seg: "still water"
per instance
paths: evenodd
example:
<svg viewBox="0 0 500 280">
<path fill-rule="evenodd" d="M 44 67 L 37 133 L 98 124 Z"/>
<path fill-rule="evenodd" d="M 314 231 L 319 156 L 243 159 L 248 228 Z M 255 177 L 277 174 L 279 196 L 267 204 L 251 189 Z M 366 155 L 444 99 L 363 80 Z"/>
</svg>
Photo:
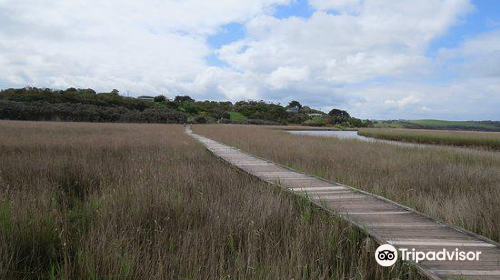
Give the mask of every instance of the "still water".
<svg viewBox="0 0 500 280">
<path fill-rule="evenodd" d="M 394 145 L 410 147 L 425 147 L 429 145 L 421 144 L 407 143 L 403 142 L 386 140 L 371 138 L 363 136 L 358 135 L 356 131 L 320 131 L 306 130 L 304 131 L 289 131 L 289 133 L 297 135 L 307 135 L 323 137 L 335 137 L 341 139 L 354 139 L 362 141 L 371 142 L 375 142 L 386 143 Z"/>
</svg>

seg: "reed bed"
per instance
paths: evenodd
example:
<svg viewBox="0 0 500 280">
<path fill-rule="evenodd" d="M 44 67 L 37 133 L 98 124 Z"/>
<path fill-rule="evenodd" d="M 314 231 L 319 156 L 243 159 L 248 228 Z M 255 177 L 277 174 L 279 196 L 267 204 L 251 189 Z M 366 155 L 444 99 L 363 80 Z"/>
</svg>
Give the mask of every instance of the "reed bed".
<svg viewBox="0 0 500 280">
<path fill-rule="evenodd" d="M 182 125 L 166 125 L 56 123 L 1 121 L 0 127 L 0 279 L 422 279 L 412 268 L 402 264 L 389 270 L 376 265 L 373 255 L 376 245 L 360 231 L 320 210 L 309 202 L 265 184 L 218 161 L 199 144 L 183 133 Z"/>
<path fill-rule="evenodd" d="M 249 152 L 301 171 L 368 191 L 385 197 L 418 210 L 433 217 L 488 237 L 496 241 L 500 241 L 500 169 L 500 153 L 469 149 L 440 147 L 424 148 L 399 146 L 381 143 L 371 143 L 354 140 L 343 140 L 311 136 L 293 135 L 286 132 L 254 126 L 218 125 L 194 126 L 195 132 L 237 147 Z"/>
<path fill-rule="evenodd" d="M 496 150 L 500 150 L 500 133 L 492 132 L 451 131 L 411 129 L 384 129 L 364 128 L 358 131 L 358 135 L 380 139 L 416 143 L 442 145 L 461 146 Z"/>
</svg>

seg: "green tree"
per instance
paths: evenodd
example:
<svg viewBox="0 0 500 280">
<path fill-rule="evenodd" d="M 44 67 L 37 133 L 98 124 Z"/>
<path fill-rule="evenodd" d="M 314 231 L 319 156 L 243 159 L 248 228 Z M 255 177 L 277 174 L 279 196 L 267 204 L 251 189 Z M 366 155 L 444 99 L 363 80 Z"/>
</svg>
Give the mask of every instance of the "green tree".
<svg viewBox="0 0 500 280">
<path fill-rule="evenodd" d="M 164 102 L 166 101 L 166 97 L 162 95 L 157 95 L 159 96 L 154 97 L 154 102 Z"/>
<path fill-rule="evenodd" d="M 351 118 L 351 117 L 347 111 L 345 111 L 337 109 L 333 109 L 327 114 L 330 115 L 332 118 L 332 123 L 335 124 L 340 124 L 348 122 Z"/>
<path fill-rule="evenodd" d="M 302 107 L 302 105 L 297 101 L 294 100 L 290 102 L 287 107 L 288 108 L 298 107 L 300 110 Z"/>
<path fill-rule="evenodd" d="M 194 102 L 195 100 L 189 96 L 185 95 L 186 96 L 176 96 L 174 100 L 174 101 L 178 103 L 189 102 Z"/>
</svg>

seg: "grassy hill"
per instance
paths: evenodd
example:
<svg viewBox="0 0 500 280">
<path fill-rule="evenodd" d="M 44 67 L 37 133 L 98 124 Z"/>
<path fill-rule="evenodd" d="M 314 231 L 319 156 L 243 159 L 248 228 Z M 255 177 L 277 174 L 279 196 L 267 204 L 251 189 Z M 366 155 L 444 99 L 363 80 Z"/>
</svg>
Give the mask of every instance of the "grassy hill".
<svg viewBox="0 0 500 280">
<path fill-rule="evenodd" d="M 344 127 L 365 127 L 371 125 L 371 122 L 351 117 L 346 111 L 334 109 L 328 114 L 301 104 L 297 101 L 292 101 L 286 106 L 262 101 L 245 100 L 236 102 L 224 101 L 196 100 L 187 95 L 178 95 L 171 99 L 159 94 L 155 97 L 145 96 L 138 98 L 131 98 L 120 95 L 118 89 L 110 92 L 97 92 L 91 89 L 83 89 L 69 88 L 65 90 L 57 90 L 45 88 L 27 87 L 25 88 L 0 90 L 0 119 L 13 120 L 90 122 L 152 123 L 227 123 L 273 125 L 303 125 L 326 126 L 340 125 Z"/>
<path fill-rule="evenodd" d="M 375 123 L 375 127 L 384 128 L 399 128 L 422 129 L 452 130 L 459 130 L 482 131 L 500 131 L 500 121 L 450 121 L 430 119 L 422 119 L 420 120 L 398 120 L 378 121 Z"/>
<path fill-rule="evenodd" d="M 248 118 L 244 115 L 238 112 L 229 112 L 230 120 L 235 121 L 243 121 L 247 119 Z"/>
</svg>

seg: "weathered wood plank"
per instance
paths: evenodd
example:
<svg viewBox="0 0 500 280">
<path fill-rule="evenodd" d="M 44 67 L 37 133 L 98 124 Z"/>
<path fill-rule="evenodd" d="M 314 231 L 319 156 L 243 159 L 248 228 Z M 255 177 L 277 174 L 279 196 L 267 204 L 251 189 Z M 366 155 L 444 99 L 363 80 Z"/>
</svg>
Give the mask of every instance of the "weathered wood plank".
<svg viewBox="0 0 500 280">
<path fill-rule="evenodd" d="M 351 187 L 325 181 L 316 177 L 301 173 L 263 159 L 256 157 L 237 149 L 193 133 L 187 127 L 186 132 L 202 143 L 214 154 L 229 163 L 269 183 L 277 185 L 289 191 L 306 198 L 351 222 L 363 229 L 368 230 L 369 234 L 381 243 L 391 244 L 398 248 L 414 249 L 424 252 L 438 251 L 445 249 L 451 252 L 457 248 L 471 250 L 481 250 L 482 258 L 478 261 L 471 262 L 455 261 L 423 261 L 415 265 L 424 273 L 432 279 L 464 279 L 454 277 L 466 277 L 465 279 L 482 279 L 487 280 L 500 279 L 500 250 L 497 243 L 485 238 L 434 220 L 422 214 L 383 198 L 355 189 Z"/>
</svg>

